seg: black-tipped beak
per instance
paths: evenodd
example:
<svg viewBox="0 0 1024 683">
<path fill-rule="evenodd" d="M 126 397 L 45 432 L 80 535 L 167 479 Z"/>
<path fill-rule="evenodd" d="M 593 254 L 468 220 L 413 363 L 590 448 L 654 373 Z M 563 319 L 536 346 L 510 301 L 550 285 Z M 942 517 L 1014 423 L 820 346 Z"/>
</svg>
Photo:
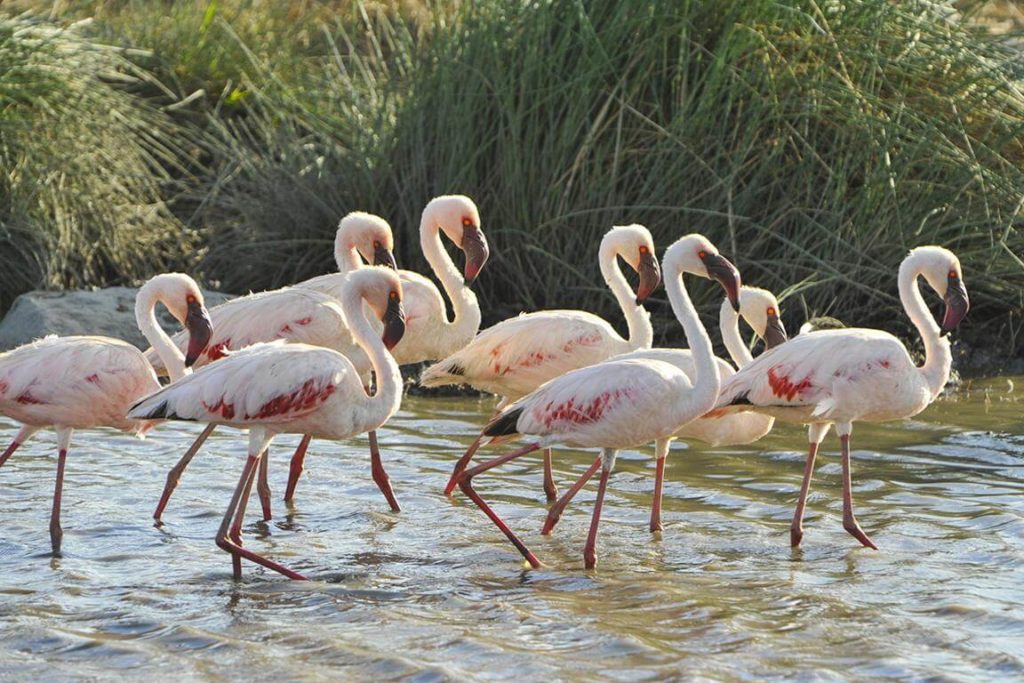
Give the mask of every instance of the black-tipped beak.
<svg viewBox="0 0 1024 683">
<path fill-rule="evenodd" d="M 397 264 L 392 251 L 382 244 L 375 244 L 374 259 L 374 265 L 379 266 L 385 266 L 393 270 L 397 270 Z"/>
<path fill-rule="evenodd" d="M 942 335 L 947 334 L 957 327 L 969 311 L 970 305 L 966 289 L 961 278 L 951 274 L 948 279 L 947 291 L 944 298 L 945 310 L 941 326 Z"/>
<path fill-rule="evenodd" d="M 650 251 L 645 250 L 640 253 L 639 263 L 638 267 L 639 281 L 636 294 L 636 301 L 637 305 L 642 304 L 659 285 L 661 281 L 661 276 L 660 267 L 657 259 L 654 254 Z"/>
<path fill-rule="evenodd" d="M 185 366 L 190 367 L 194 364 L 206 348 L 213 334 L 213 328 L 207 309 L 197 301 L 190 301 L 188 305 L 185 327 L 188 332 L 189 340 L 185 358 Z"/>
<path fill-rule="evenodd" d="M 741 284 L 741 280 L 739 272 L 733 264 L 719 254 L 706 254 L 702 260 L 710 278 L 716 281 L 724 288 L 727 297 L 735 311 L 739 312 L 739 292 Z"/>
<path fill-rule="evenodd" d="M 465 256 L 464 274 L 465 284 L 471 286 L 489 257 L 489 248 L 485 237 L 477 226 L 469 224 L 463 226 L 463 235 L 461 247 Z"/>
<path fill-rule="evenodd" d="M 787 341 L 788 337 L 784 327 L 776 312 L 767 317 L 767 323 L 764 338 L 765 346 L 766 350 L 771 349 Z"/>
<path fill-rule="evenodd" d="M 388 305 L 382 320 L 384 327 L 382 338 L 383 343 L 389 351 L 394 348 L 402 338 L 405 332 L 405 316 L 404 311 L 400 297 L 394 292 L 389 299 Z"/>
</svg>

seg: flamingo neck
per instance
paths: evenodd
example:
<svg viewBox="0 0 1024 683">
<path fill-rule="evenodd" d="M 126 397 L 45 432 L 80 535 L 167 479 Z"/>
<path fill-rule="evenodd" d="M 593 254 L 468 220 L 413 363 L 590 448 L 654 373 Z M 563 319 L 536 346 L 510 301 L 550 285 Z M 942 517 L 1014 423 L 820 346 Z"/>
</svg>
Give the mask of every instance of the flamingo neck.
<svg viewBox="0 0 1024 683">
<path fill-rule="evenodd" d="M 653 329 L 648 311 L 641 305 L 636 303 L 636 297 L 623 274 L 617 258 L 617 253 L 614 247 L 602 244 L 599 256 L 599 262 L 602 275 L 606 283 L 612 292 L 622 311 L 627 323 L 628 331 L 628 350 L 644 349 L 651 348 L 653 341 Z"/>
<path fill-rule="evenodd" d="M 191 373 L 191 369 L 185 367 L 185 360 L 184 355 L 158 324 L 155 317 L 155 308 L 158 301 L 167 305 L 162 292 L 155 283 L 151 282 L 143 286 L 139 291 L 136 298 L 135 311 L 137 326 L 158 355 L 166 370 L 171 381 L 176 381 Z"/>
<path fill-rule="evenodd" d="M 920 255 L 913 254 L 904 260 L 900 267 L 898 279 L 900 299 L 907 314 L 921 336 L 925 349 L 925 361 L 919 370 L 933 398 L 939 394 L 948 380 L 951 368 L 952 357 L 949 340 L 941 336 L 939 327 L 928 310 L 919 289 L 918 278 L 922 273 L 923 265 Z"/>
<path fill-rule="evenodd" d="M 687 400 L 676 403 L 681 417 L 680 423 L 687 422 L 706 413 L 714 407 L 720 388 L 721 381 L 717 362 L 714 356 L 711 340 L 702 324 L 684 285 L 681 272 L 677 270 L 665 283 L 672 309 L 683 328 L 695 363 L 695 373 L 692 379 L 692 389 L 687 396 Z"/>
<path fill-rule="evenodd" d="M 444 248 L 440 237 L 438 224 L 429 218 L 429 213 L 422 218 L 420 227 L 421 249 L 427 261 L 451 302 L 453 311 L 453 318 L 450 322 L 446 316 L 444 322 L 447 333 L 445 339 L 437 341 L 443 345 L 453 347 L 442 352 L 439 357 L 449 355 L 468 343 L 479 329 L 482 316 L 476 295 L 466 286 L 462 275 Z"/>
<path fill-rule="evenodd" d="M 724 344 L 735 366 L 739 369 L 752 362 L 753 358 L 749 349 L 742 339 L 739 329 L 739 315 L 733 308 L 729 300 L 724 298 L 720 309 L 719 324 Z"/>
<path fill-rule="evenodd" d="M 358 252 L 354 246 L 350 244 L 346 245 L 340 238 L 336 240 L 335 249 L 335 260 L 340 274 L 345 274 L 362 267 L 363 263 L 361 258 Z"/>
<path fill-rule="evenodd" d="M 348 289 L 341 303 L 353 337 L 369 358 L 376 380 L 376 392 L 371 396 L 366 397 L 366 421 L 362 426 L 364 431 L 375 429 L 385 422 L 400 407 L 402 382 L 398 365 L 374 329 L 367 317 L 363 293 L 357 289 Z"/>
</svg>

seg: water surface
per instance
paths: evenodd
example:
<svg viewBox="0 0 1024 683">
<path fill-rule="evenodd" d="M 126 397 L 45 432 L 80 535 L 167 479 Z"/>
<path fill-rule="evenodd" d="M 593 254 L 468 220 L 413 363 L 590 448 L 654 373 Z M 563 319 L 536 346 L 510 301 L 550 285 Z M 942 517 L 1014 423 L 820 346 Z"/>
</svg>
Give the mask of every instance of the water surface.
<svg viewBox="0 0 1024 683">
<path fill-rule="evenodd" d="M 469 500 L 440 493 L 455 459 L 494 407 L 493 399 L 409 399 L 381 436 L 384 460 L 404 511 L 392 514 L 370 478 L 366 441 L 313 442 L 294 508 L 279 502 L 295 437 L 280 437 L 270 456 L 275 519 L 258 522 L 258 502 L 250 502 L 245 544 L 315 579 L 299 584 L 245 563 L 243 582 L 232 581 L 230 558 L 215 547 L 213 537 L 243 464 L 246 440 L 237 432 L 222 428 L 192 462 L 158 529 L 150 518 L 167 470 L 200 429 L 192 425 L 166 424 L 144 440 L 107 431 L 77 432 L 69 457 L 64 496 L 64 558 L 50 559 L 47 525 L 55 468 L 54 433 L 38 433 L 0 472 L 0 680 L 137 680 L 145 676 L 183 680 L 266 680 L 517 679 L 658 680 L 673 676 L 719 680 L 992 680 L 1024 677 L 1024 429 L 1021 418 L 1024 379 L 978 381 L 909 422 L 854 426 L 854 495 L 859 521 L 881 550 L 862 549 L 841 527 L 840 472 L 834 436 L 825 441 L 809 502 L 803 549 L 788 548 L 788 528 L 802 472 L 805 432 L 784 425 L 756 446 L 711 450 L 676 444 L 668 461 L 662 534 L 647 532 L 653 465 L 650 450 L 621 454 L 606 499 L 596 571 L 583 571 L 582 553 L 595 486 L 580 494 L 551 538 L 539 534 L 545 514 L 539 459 L 525 458 L 479 477 L 477 488 L 548 566 L 528 571 L 514 549 Z M 563 490 L 595 457 L 583 451 L 558 451 L 555 478 Z M 16 426 L 0 419 L 0 441 L 9 442 Z"/>
</svg>

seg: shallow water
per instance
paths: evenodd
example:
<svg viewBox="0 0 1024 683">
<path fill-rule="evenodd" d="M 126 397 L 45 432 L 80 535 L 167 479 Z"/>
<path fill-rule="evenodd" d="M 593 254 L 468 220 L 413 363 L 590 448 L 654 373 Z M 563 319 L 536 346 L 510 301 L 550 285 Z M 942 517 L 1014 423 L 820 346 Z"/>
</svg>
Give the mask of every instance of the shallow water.
<svg viewBox="0 0 1024 683">
<path fill-rule="evenodd" d="M 64 558 L 50 559 L 47 527 L 55 464 L 53 432 L 37 434 L 0 472 L 0 680 L 139 679 L 144 675 L 189 680 L 267 679 L 434 680 L 568 679 L 649 680 L 677 677 L 753 681 L 791 676 L 800 680 L 987 680 L 1024 677 L 1024 378 L 979 381 L 906 423 L 856 426 L 853 434 L 855 499 L 859 521 L 882 550 L 862 549 L 841 527 L 840 474 L 835 437 L 825 440 L 810 498 L 802 551 L 788 548 L 788 526 L 802 472 L 804 431 L 785 425 L 755 446 L 711 451 L 675 445 L 667 466 L 663 533 L 654 537 L 646 530 L 654 466 L 649 451 L 621 454 L 608 488 L 596 571 L 583 571 L 582 553 L 595 485 L 583 490 L 550 538 L 539 534 L 545 514 L 539 459 L 525 458 L 477 478 L 477 488 L 548 566 L 528 571 L 512 546 L 469 500 L 440 493 L 453 462 L 494 407 L 493 399 L 407 399 L 401 412 L 380 434 L 384 460 L 404 511 L 392 514 L 370 478 L 365 438 L 345 443 L 313 442 L 292 509 L 279 502 L 295 437 L 280 437 L 270 457 L 275 518 L 258 523 L 258 502 L 251 500 L 245 544 L 314 578 L 299 584 L 246 563 L 242 582 L 231 580 L 231 562 L 212 540 L 244 461 L 245 439 L 228 428 L 216 433 L 186 473 L 158 529 L 150 518 L 167 470 L 199 430 L 194 425 L 166 424 L 145 440 L 103 431 L 76 433 L 68 463 L 64 499 Z M 591 452 L 557 451 L 556 480 L 562 489 L 594 459 Z M 0 420 L 0 440 L 10 441 L 15 425 Z"/>
</svg>

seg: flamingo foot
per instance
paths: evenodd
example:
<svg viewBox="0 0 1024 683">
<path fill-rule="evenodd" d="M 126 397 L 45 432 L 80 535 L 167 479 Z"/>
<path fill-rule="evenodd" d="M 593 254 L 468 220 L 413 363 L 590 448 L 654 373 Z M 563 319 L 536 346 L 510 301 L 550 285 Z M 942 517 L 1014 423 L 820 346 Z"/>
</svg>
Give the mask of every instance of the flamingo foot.
<svg viewBox="0 0 1024 683">
<path fill-rule="evenodd" d="M 870 538 L 861 528 L 855 518 L 844 519 L 843 528 L 853 536 L 864 546 L 878 551 L 878 548 Z"/>
</svg>

